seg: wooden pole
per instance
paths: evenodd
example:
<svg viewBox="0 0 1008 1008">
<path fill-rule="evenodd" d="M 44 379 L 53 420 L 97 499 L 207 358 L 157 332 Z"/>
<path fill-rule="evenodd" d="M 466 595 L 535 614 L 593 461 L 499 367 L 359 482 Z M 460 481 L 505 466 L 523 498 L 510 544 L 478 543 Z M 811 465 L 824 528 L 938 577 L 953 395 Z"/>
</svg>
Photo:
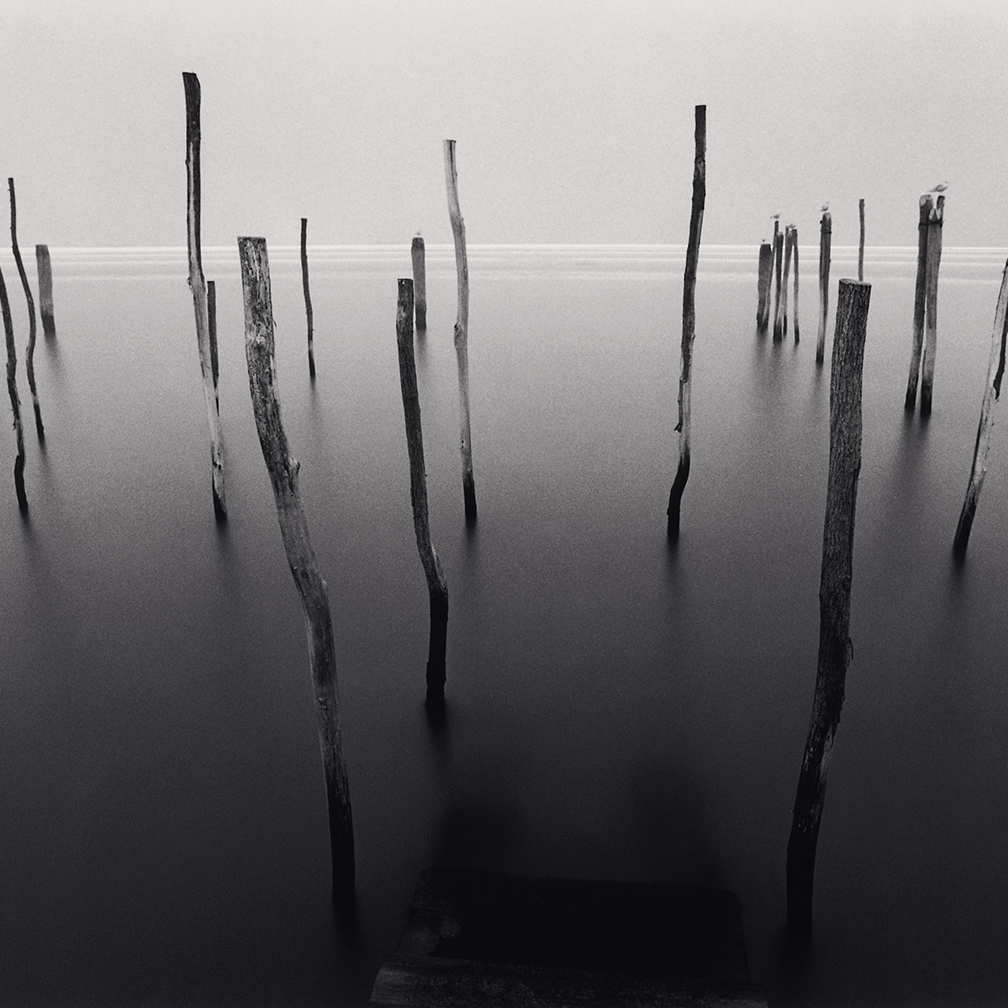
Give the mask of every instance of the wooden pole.
<svg viewBox="0 0 1008 1008">
<path fill-rule="evenodd" d="M 208 331 L 211 359 L 214 396 L 216 411 L 219 417 L 219 366 L 216 319 L 216 298 L 215 281 L 209 279 L 207 286 Z"/>
<path fill-rule="evenodd" d="M 39 288 L 40 312 L 42 320 L 44 334 L 46 338 L 54 338 L 56 334 L 54 321 L 52 275 L 50 255 L 46 244 L 36 245 L 36 254 Z"/>
<path fill-rule="evenodd" d="M 0 272 L 0 312 L 2 316 L 6 339 L 7 357 L 7 383 L 13 416 L 13 424 L 16 436 L 17 453 L 14 468 L 15 489 L 20 511 L 23 515 L 29 510 L 24 483 L 25 452 L 22 420 L 20 410 L 20 402 L 16 381 L 16 351 L 11 313 L 8 295 L 2 272 Z"/>
<path fill-rule="evenodd" d="M 446 578 L 431 540 L 419 397 L 413 343 L 413 317 L 414 313 L 413 280 L 401 278 L 398 282 L 396 329 L 399 366 L 410 471 L 410 484 L 415 536 L 428 587 L 430 604 L 430 638 L 426 677 L 426 702 L 429 709 L 443 709 L 446 672 L 445 656 L 448 614 L 448 594 Z"/>
<path fill-rule="evenodd" d="M 416 326 L 418 333 L 426 332 L 426 313 L 425 246 L 423 238 L 417 234 L 412 240 L 411 250 Z"/>
<path fill-rule="evenodd" d="M 793 310 L 794 332 L 794 338 L 796 345 L 799 341 L 799 255 L 797 227 L 792 224 L 791 231 L 794 273 L 794 280 L 793 297 L 794 301 Z"/>
<path fill-rule="evenodd" d="M 10 225 L 12 250 L 27 302 L 29 321 L 29 338 L 26 354 L 26 367 L 30 391 L 32 399 L 38 440 L 44 444 L 45 438 L 44 426 L 41 416 L 34 369 L 34 352 L 37 334 L 35 307 L 34 301 L 17 241 L 16 228 L 16 205 L 14 179 L 8 178 L 10 202 Z"/>
<path fill-rule="evenodd" d="M 865 202 L 863 198 L 859 200 L 860 238 L 859 239 L 858 274 L 858 281 L 863 283 L 863 269 L 864 257 L 865 235 Z"/>
<path fill-rule="evenodd" d="M 310 379 L 314 380 L 316 376 L 316 371 L 313 346 L 313 314 L 310 294 L 306 236 L 307 224 L 307 218 L 301 218 L 301 266 L 307 325 L 307 336 L 309 371 Z"/>
<path fill-rule="evenodd" d="M 830 448 L 820 593 L 820 632 L 814 704 L 795 800 L 793 823 L 787 851 L 787 913 L 789 928 L 800 934 L 807 934 L 811 926 L 815 854 L 831 754 L 843 702 L 845 675 L 851 656 L 849 625 L 856 494 L 861 461 L 861 406 L 864 351 L 871 285 L 842 279 L 839 285 L 836 328 L 832 356 L 830 399 Z"/>
<path fill-rule="evenodd" d="M 954 554 L 961 559 L 965 554 L 978 500 L 986 472 L 993 425 L 993 405 L 998 401 L 1005 370 L 1008 332 L 1008 262 L 1003 272 L 993 327 L 986 388 L 983 396 L 971 474 L 958 523 L 953 546 Z"/>
<path fill-rule="evenodd" d="M 695 289 L 705 198 L 706 105 L 696 105 L 695 110 L 695 153 L 690 224 L 683 283 L 683 321 L 681 347 L 681 369 L 678 400 L 678 422 L 675 429 L 679 434 L 679 456 L 677 470 L 671 487 L 667 512 L 667 535 L 670 540 L 676 541 L 679 535 L 681 502 L 690 471 L 691 378 L 693 345 L 695 334 Z"/>
<path fill-rule="evenodd" d="M 769 307 L 773 266 L 773 249 L 771 243 L 764 242 L 760 245 L 758 271 L 758 291 L 757 328 L 758 332 L 765 333 L 769 322 Z"/>
<path fill-rule="evenodd" d="M 916 396 L 923 350 L 926 296 L 926 284 L 928 229 L 929 220 L 933 205 L 932 197 L 929 193 L 921 196 L 919 202 L 918 253 L 913 321 L 911 360 L 905 402 L 905 410 L 912 412 L 916 405 Z"/>
<path fill-rule="evenodd" d="M 197 342 L 211 439 L 212 489 L 215 517 L 219 522 L 227 519 L 224 485 L 223 454 L 219 420 L 213 386 L 213 371 L 211 358 L 206 284 L 202 268 L 200 225 L 201 202 L 200 181 L 200 86 L 196 74 L 183 72 L 186 106 L 187 227 L 187 236 L 189 267 L 189 283 L 193 296 Z"/>
<path fill-rule="evenodd" d="M 929 215 L 927 246 L 926 279 L 925 339 L 921 370 L 922 370 L 920 404 L 920 413 L 922 417 L 929 417 L 932 409 L 932 397 L 937 335 L 937 296 L 939 268 L 942 248 L 942 235 L 944 196 L 939 195 Z"/>
<path fill-rule="evenodd" d="M 779 310 L 781 318 L 781 334 L 780 338 L 787 334 L 788 322 L 788 285 L 792 252 L 791 226 L 787 225 L 784 231 L 783 240 L 784 244 L 783 267 L 783 274 L 781 290 L 781 298 L 779 304 Z"/>
<path fill-rule="evenodd" d="M 773 331 L 773 339 L 777 341 L 781 340 L 783 335 L 781 307 L 782 287 L 782 273 L 784 236 L 775 231 L 774 246 L 775 292 L 775 305 Z"/>
<path fill-rule="evenodd" d="M 820 365 L 824 363 L 824 352 L 825 336 L 828 319 L 829 283 L 831 248 L 831 216 L 828 211 L 824 211 L 821 220 L 819 275 L 820 312 L 817 338 L 816 363 Z"/>
<path fill-rule="evenodd" d="M 238 239 L 243 289 L 246 355 L 252 404 L 261 448 L 273 488 L 283 544 L 302 605 L 306 627 L 316 718 L 328 803 L 334 899 L 352 898 L 354 885 L 354 852 L 352 813 L 346 766 L 342 748 L 333 631 L 326 581 L 322 578 L 310 539 L 298 488 L 299 462 L 291 455 L 282 422 L 277 390 L 271 291 L 265 238 L 246 237 Z"/>
<path fill-rule="evenodd" d="M 460 442 L 462 463 L 465 516 L 468 524 L 476 521 L 477 509 L 472 460 L 469 399 L 468 330 L 469 288 L 464 224 L 459 204 L 454 140 L 444 140 L 445 171 L 450 219 L 453 232 L 457 270 L 458 298 L 458 311 L 454 331 L 454 338 L 458 367 L 460 403 Z"/>
</svg>

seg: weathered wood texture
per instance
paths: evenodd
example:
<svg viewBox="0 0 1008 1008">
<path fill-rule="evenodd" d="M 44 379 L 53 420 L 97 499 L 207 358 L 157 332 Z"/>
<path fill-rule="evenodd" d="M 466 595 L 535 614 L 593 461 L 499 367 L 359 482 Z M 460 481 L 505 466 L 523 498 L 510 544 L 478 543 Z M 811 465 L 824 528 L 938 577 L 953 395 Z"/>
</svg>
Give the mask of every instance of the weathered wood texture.
<svg viewBox="0 0 1008 1008">
<path fill-rule="evenodd" d="M 861 460 L 863 362 L 871 285 L 850 280 L 840 280 L 832 359 L 830 394 L 830 447 L 820 592 L 820 631 L 816 682 L 812 715 L 797 789 L 792 826 L 787 853 L 787 915 L 789 927 L 799 934 L 807 933 L 811 926 L 815 854 L 831 754 L 844 697 L 845 675 L 851 656 L 849 625 L 856 497 Z"/>
<path fill-rule="evenodd" d="M 201 94 L 198 78 L 194 73 L 183 72 L 186 107 L 187 226 L 187 237 L 189 268 L 189 285 L 193 295 L 196 332 L 211 444 L 212 490 L 215 515 L 219 522 L 227 518 L 224 484 L 223 453 L 219 419 L 213 385 L 213 373 L 210 346 L 206 283 L 202 268 L 200 223 L 201 207 L 200 158 L 200 116 Z"/>
<path fill-rule="evenodd" d="M 43 331 L 46 338 L 54 338 L 56 334 L 54 319 L 53 292 L 52 272 L 50 255 L 47 245 L 38 244 L 35 246 L 39 287 L 39 306 L 43 327 Z"/>
<path fill-rule="evenodd" d="M 920 413 L 923 418 L 931 415 L 937 340 L 937 300 L 939 268 L 942 249 L 942 235 L 944 196 L 939 195 L 929 215 L 928 228 L 925 284 L 926 294 L 924 348 L 921 367 Z"/>
<path fill-rule="evenodd" d="M 310 379 L 314 380 L 316 376 L 316 371 L 313 342 L 313 313 L 310 293 L 307 251 L 307 218 L 301 218 L 301 234 L 300 239 L 302 276 L 307 326 L 307 337 L 309 372 Z"/>
<path fill-rule="evenodd" d="M 426 317 L 427 306 L 426 297 L 425 258 L 425 246 L 424 239 L 418 235 L 412 239 L 411 252 L 414 292 L 414 302 L 416 327 L 419 333 L 425 332 L 427 326 Z"/>
<path fill-rule="evenodd" d="M 477 515 L 477 506 L 473 471 L 471 439 L 469 393 L 468 342 L 469 290 L 464 221 L 461 214 L 458 195 L 455 140 L 444 140 L 444 156 L 448 206 L 454 241 L 457 272 L 458 304 L 457 318 L 454 329 L 454 339 L 458 368 L 460 416 L 460 442 L 462 465 L 465 515 L 467 523 L 475 522 Z"/>
<path fill-rule="evenodd" d="M 782 273 L 784 253 L 784 235 L 775 232 L 774 242 L 775 300 L 773 331 L 773 339 L 778 342 L 783 336 L 781 305 L 782 293 Z"/>
<path fill-rule="evenodd" d="M 912 412 L 915 408 L 921 361 L 923 353 L 926 298 L 926 283 L 928 228 L 933 202 L 931 194 L 924 194 L 919 198 L 918 253 L 913 320 L 911 358 L 905 402 L 905 410 Z"/>
<path fill-rule="evenodd" d="M 791 225 L 786 225 L 783 237 L 784 247 L 781 297 L 777 307 L 781 318 L 780 338 L 787 334 L 788 326 L 788 286 L 793 246 L 791 235 Z"/>
<path fill-rule="evenodd" d="M 771 291 L 771 284 L 773 268 L 773 249 L 770 242 L 762 242 L 760 248 L 758 266 L 758 286 L 757 331 L 762 333 L 767 330 L 769 322 Z"/>
<path fill-rule="evenodd" d="M 37 327 L 34 301 L 17 241 L 16 224 L 16 204 L 14 178 L 8 178 L 10 202 L 10 226 L 12 251 L 19 274 L 26 299 L 29 319 L 29 337 L 26 353 L 26 369 L 33 406 L 37 435 L 40 442 L 45 442 L 45 432 L 41 414 L 34 369 L 34 353 L 37 335 Z"/>
<path fill-rule="evenodd" d="M 304 612 L 316 717 L 328 804 L 334 899 L 352 897 L 354 882 L 354 852 L 351 801 L 341 737 L 333 631 L 327 587 L 321 575 L 311 543 L 298 489 L 299 464 L 290 452 L 282 421 L 277 390 L 272 305 L 266 242 L 264 238 L 238 238 L 242 277 L 245 326 L 245 346 L 252 404 L 261 448 L 274 492 L 282 540 Z"/>
<path fill-rule="evenodd" d="M 821 365 L 824 361 L 825 338 L 828 321 L 829 299 L 829 284 L 831 249 L 831 213 L 824 211 L 821 220 L 819 266 L 819 287 L 820 309 L 818 324 L 816 359 L 816 363 Z"/>
<path fill-rule="evenodd" d="M 981 408 L 971 473 L 953 544 L 954 553 L 960 557 L 965 555 L 979 497 L 985 476 L 993 426 L 993 407 L 999 399 L 1006 363 L 1006 338 L 1008 334 L 1008 263 L 1005 264 L 993 325 L 987 380 Z"/>
<path fill-rule="evenodd" d="M 420 406 L 413 343 L 413 281 L 400 278 L 398 285 L 396 333 L 410 475 L 410 484 L 415 536 L 428 587 L 430 606 L 430 638 L 426 677 L 428 706 L 437 708 L 443 705 L 446 670 L 445 656 L 448 614 L 448 594 L 446 578 L 431 540 Z"/>
<path fill-rule="evenodd" d="M 16 352 L 12 319 L 10 305 L 6 287 L 2 272 L 0 272 L 0 313 L 2 317 L 6 341 L 7 357 L 7 385 L 12 409 L 17 451 L 14 468 L 14 483 L 20 511 L 23 515 L 29 511 L 24 482 L 25 449 L 19 397 L 16 380 Z"/>
<path fill-rule="evenodd" d="M 214 398 L 216 411 L 219 416 L 219 363 L 217 337 L 216 312 L 216 292 L 215 281 L 207 280 L 207 289 L 208 330 L 213 382 Z"/>
<path fill-rule="evenodd" d="M 865 248 L 865 203 L 864 199 L 859 199 L 859 212 L 860 230 L 859 243 L 858 266 L 858 281 L 863 283 L 864 246 Z"/>
<path fill-rule="evenodd" d="M 791 233 L 794 275 L 793 300 L 793 321 L 794 337 L 795 343 L 799 343 L 799 253 L 797 228 L 792 224 Z"/>
<path fill-rule="evenodd" d="M 677 470 L 670 491 L 667 513 L 667 536 L 673 541 L 679 539 L 681 503 L 690 470 L 691 381 L 693 348 L 695 333 L 695 288 L 705 200 L 706 105 L 697 105 L 695 109 L 695 154 L 690 224 L 683 283 L 683 320 L 681 346 L 681 366 L 678 397 L 678 422 L 675 429 L 679 434 L 679 450 Z"/>
</svg>

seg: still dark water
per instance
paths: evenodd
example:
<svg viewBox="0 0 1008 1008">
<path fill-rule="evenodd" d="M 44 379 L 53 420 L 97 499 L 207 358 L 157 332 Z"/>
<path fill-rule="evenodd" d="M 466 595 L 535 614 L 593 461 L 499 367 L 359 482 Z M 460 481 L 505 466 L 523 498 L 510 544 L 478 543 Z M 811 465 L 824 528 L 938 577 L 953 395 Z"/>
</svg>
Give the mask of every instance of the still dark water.
<svg viewBox="0 0 1008 1008">
<path fill-rule="evenodd" d="M 417 347 L 433 533 L 450 588 L 447 733 L 432 737 L 423 713 L 428 596 L 414 540 L 394 332 L 396 277 L 409 275 L 408 249 L 316 249 L 311 256 L 319 380 L 309 386 L 297 251 L 271 252 L 281 400 L 316 548 L 331 596 L 356 832 L 358 911 L 355 926 L 337 927 L 330 903 L 327 822 L 302 620 L 250 411 L 236 249 L 207 250 L 205 271 L 217 284 L 229 525 L 221 535 L 212 521 L 207 435 L 184 250 L 55 251 L 57 341 L 35 355 L 48 444 L 41 453 L 27 414 L 29 521 L 22 524 L 7 476 L 0 489 L 0 1003 L 341 1004 L 365 1001 L 382 955 L 395 949 L 419 870 L 432 862 L 529 874 L 724 885 L 741 897 L 751 972 L 776 1004 L 983 1004 L 1008 1001 L 1008 633 L 1008 419 L 1001 414 L 965 568 L 953 567 L 950 548 L 971 460 L 1003 252 L 947 249 L 942 266 L 934 414 L 928 424 L 903 417 L 915 250 L 869 249 L 865 276 L 873 285 L 865 368 L 864 433 L 852 594 L 853 662 L 829 782 L 817 864 L 814 943 L 806 965 L 790 962 L 783 945 L 786 842 L 817 664 L 819 574 L 828 446 L 828 369 L 815 369 L 814 270 L 804 273 L 802 343 L 777 345 L 754 334 L 756 249 L 705 249 L 697 291 L 693 459 L 678 549 L 665 545 L 665 505 L 674 470 L 682 248 L 473 248 L 470 353 L 478 531 L 465 533 L 457 439 L 454 261 L 447 247 L 428 250 L 429 332 Z M 23 357 L 27 319 L 10 257 L 2 258 Z M 834 250 L 833 282 L 856 271 L 853 250 Z M 0 456 L 13 462 L 13 437 L 5 423 Z"/>
</svg>

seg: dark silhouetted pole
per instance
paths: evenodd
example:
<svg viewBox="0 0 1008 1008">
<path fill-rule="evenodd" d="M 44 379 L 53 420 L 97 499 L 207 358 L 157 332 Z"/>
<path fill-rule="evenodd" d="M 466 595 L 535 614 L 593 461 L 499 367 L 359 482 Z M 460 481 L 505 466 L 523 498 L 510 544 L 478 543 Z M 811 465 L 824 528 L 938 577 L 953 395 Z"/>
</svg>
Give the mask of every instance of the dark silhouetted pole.
<svg viewBox="0 0 1008 1008">
<path fill-rule="evenodd" d="M 306 233 L 307 227 L 307 218 L 301 218 L 301 265 L 307 325 L 308 358 L 310 379 L 314 380 L 316 376 L 316 371 L 313 346 L 313 316 L 309 285 Z"/>
<path fill-rule="evenodd" d="M 782 270 L 784 254 L 784 236 L 778 232 L 775 232 L 774 244 L 775 294 L 775 302 L 773 332 L 773 339 L 778 342 L 783 336 L 782 297 Z"/>
<path fill-rule="evenodd" d="M 928 228 L 930 214 L 934 204 L 930 193 L 921 196 L 919 202 L 919 218 L 918 253 L 913 321 L 911 360 L 905 402 L 905 410 L 912 412 L 915 408 L 921 361 L 923 355 L 926 294 Z"/>
<path fill-rule="evenodd" d="M 821 223 L 819 267 L 819 284 L 820 312 L 817 339 L 816 362 L 821 365 L 824 361 L 824 353 L 825 337 L 828 319 L 829 283 L 831 248 L 831 214 L 827 211 L 823 211 Z"/>
<path fill-rule="evenodd" d="M 45 338 L 54 338 L 56 334 L 54 319 L 52 274 L 49 250 L 45 244 L 36 245 L 36 254 L 39 289 L 40 311 Z"/>
<path fill-rule="evenodd" d="M 859 239 L 858 272 L 858 281 L 863 283 L 863 269 L 864 257 L 865 235 L 865 202 L 863 198 L 859 200 L 860 238 Z"/>
<path fill-rule="evenodd" d="M 409 279 L 399 279 L 396 326 L 399 367 L 410 472 L 411 501 L 417 545 L 428 586 L 430 605 L 430 639 L 426 677 L 427 687 L 426 700 L 428 708 L 443 709 L 446 672 L 445 656 L 448 614 L 448 594 L 446 578 L 431 540 L 420 408 L 413 343 L 413 282 Z"/>
<path fill-rule="evenodd" d="M 425 264 L 425 246 L 423 238 L 417 234 L 412 240 L 411 253 L 413 276 L 416 327 L 419 332 L 424 332 L 427 326 L 426 319 L 426 312 L 427 308 L 426 297 Z"/>
<path fill-rule="evenodd" d="M 921 368 L 922 374 L 921 380 L 920 411 L 922 417 L 930 416 L 932 408 L 932 398 L 937 336 L 937 302 L 938 280 L 942 243 L 943 210 L 945 199 L 944 195 L 939 195 L 929 216 L 927 244 L 925 332 L 924 349 Z"/>
<path fill-rule="evenodd" d="M 32 398 L 37 434 L 40 442 L 45 442 L 45 432 L 41 415 L 34 370 L 34 352 L 37 334 L 37 328 L 34 301 L 17 241 L 16 228 L 16 205 L 14 179 L 8 178 L 10 201 L 10 225 L 12 250 L 27 302 L 29 321 L 29 338 L 26 354 L 26 367 L 30 391 Z"/>
<path fill-rule="evenodd" d="M 683 286 L 683 321 L 681 347 L 681 369 L 678 400 L 678 422 L 675 429 L 679 434 L 679 455 L 677 469 L 670 492 L 667 514 L 667 534 L 670 540 L 676 541 L 679 535 L 681 502 L 690 471 L 691 380 L 693 347 L 695 332 L 695 288 L 705 197 L 706 105 L 696 105 L 695 110 L 695 153 L 691 213 Z"/>
<path fill-rule="evenodd" d="M 861 407 L 864 352 L 871 285 L 850 280 L 840 280 L 832 359 L 830 397 L 830 448 L 820 592 L 820 631 L 816 683 L 812 715 L 799 779 L 787 855 L 787 916 L 789 928 L 799 935 L 807 934 L 811 926 L 815 855 L 831 753 L 843 703 L 845 676 L 851 656 L 849 625 L 856 496 L 861 460 Z"/>
<path fill-rule="evenodd" d="M 771 284 L 773 268 L 773 248 L 769 242 L 764 242 L 760 245 L 758 271 L 758 288 L 757 331 L 763 333 L 768 329 L 771 293 Z"/>
<path fill-rule="evenodd" d="M 793 306 L 794 335 L 795 343 L 799 343 L 799 254 L 797 230 L 796 226 L 792 225 L 791 232 L 794 271 Z"/>
<path fill-rule="evenodd" d="M 326 583 L 322 578 L 311 543 L 298 489 L 299 462 L 291 455 L 281 418 L 280 405 L 275 381 L 274 330 L 266 239 L 247 237 L 238 239 L 243 288 L 246 357 L 253 410 L 263 456 L 273 488 L 283 544 L 302 605 L 307 633 L 315 712 L 328 801 L 334 899 L 351 899 L 354 891 L 354 851 L 351 801 L 341 738 L 333 630 Z"/>
<path fill-rule="evenodd" d="M 0 271 L 0 306 L 6 339 L 7 357 L 7 383 L 13 415 L 13 424 L 16 436 L 17 453 L 14 468 L 14 481 L 19 508 L 22 514 L 27 513 L 28 505 L 24 483 L 25 452 L 23 430 L 20 408 L 20 401 L 16 381 L 16 351 L 10 305 L 5 282 Z"/>
<path fill-rule="evenodd" d="M 211 359 L 214 396 L 216 411 L 219 416 L 219 363 L 217 339 L 216 312 L 216 298 L 215 281 L 209 280 L 207 286 L 208 331 Z"/>
<path fill-rule="evenodd" d="M 779 310 L 781 317 L 781 338 L 787 334 L 788 324 L 788 285 L 793 245 L 791 237 L 791 225 L 786 225 L 783 236 L 784 246 L 782 287 L 781 285 L 781 299 L 779 303 Z"/>
</svg>

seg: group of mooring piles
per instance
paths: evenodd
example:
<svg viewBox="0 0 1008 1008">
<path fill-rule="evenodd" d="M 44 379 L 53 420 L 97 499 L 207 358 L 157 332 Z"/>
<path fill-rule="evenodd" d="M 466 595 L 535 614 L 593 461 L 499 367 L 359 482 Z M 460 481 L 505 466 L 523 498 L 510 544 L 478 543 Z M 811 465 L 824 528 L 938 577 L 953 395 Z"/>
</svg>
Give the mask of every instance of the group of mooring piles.
<svg viewBox="0 0 1008 1008">
<path fill-rule="evenodd" d="M 16 375 L 17 363 L 12 314 L 5 282 L 0 271 L 0 313 L 3 319 L 7 353 L 7 382 L 16 439 L 16 457 L 14 467 L 14 480 L 16 495 L 21 513 L 28 514 L 28 503 L 24 481 L 26 458 L 24 437 Z M 9 178 L 10 222 L 11 247 L 27 303 L 29 332 L 26 354 L 26 370 L 32 401 L 37 435 L 40 445 L 45 446 L 45 436 L 34 370 L 34 353 L 37 335 L 35 303 L 17 240 L 15 187 L 13 178 Z M 55 339 L 55 326 L 53 312 L 52 273 L 49 251 L 47 245 L 36 245 L 36 256 L 39 290 L 39 300 L 44 332 L 47 339 Z"/>
</svg>

